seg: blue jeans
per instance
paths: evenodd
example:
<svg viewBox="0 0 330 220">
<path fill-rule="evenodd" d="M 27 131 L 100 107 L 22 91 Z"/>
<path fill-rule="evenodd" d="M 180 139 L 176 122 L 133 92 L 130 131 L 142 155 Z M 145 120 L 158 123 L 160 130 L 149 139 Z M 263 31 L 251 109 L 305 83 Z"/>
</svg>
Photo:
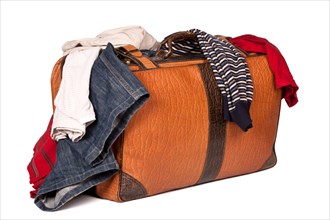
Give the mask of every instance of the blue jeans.
<svg viewBox="0 0 330 220">
<path fill-rule="evenodd" d="M 148 92 L 143 85 L 128 68 L 128 67 L 117 58 L 113 46 L 109 43 L 96 60 L 92 68 L 90 83 L 90 99 L 93 105 L 97 120 L 87 127 L 85 136 L 78 142 L 73 142 L 68 138 L 60 140 L 57 145 L 56 164 L 54 168 L 40 188 L 35 199 L 35 204 L 41 209 L 47 211 L 52 211 L 56 210 L 70 200 L 83 192 L 113 176 L 119 168 L 112 151 L 111 147 L 115 140 L 123 131 L 130 119 L 139 108 L 148 100 L 149 96 Z"/>
</svg>

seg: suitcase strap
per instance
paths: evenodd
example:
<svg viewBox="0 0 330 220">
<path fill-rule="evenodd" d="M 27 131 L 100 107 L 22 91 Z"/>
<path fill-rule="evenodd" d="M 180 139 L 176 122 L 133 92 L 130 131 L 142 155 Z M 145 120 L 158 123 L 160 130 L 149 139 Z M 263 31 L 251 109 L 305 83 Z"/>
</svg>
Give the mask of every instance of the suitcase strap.
<svg viewBox="0 0 330 220">
<path fill-rule="evenodd" d="M 157 65 L 148 58 L 142 54 L 142 52 L 132 45 L 125 45 L 125 46 L 118 48 L 117 51 L 119 54 L 128 60 L 127 64 L 130 64 L 130 61 L 132 61 L 137 65 L 139 66 L 141 70 L 145 70 L 158 68 L 158 65 Z"/>
<path fill-rule="evenodd" d="M 173 50 L 172 46 L 173 42 L 176 42 L 184 40 L 192 40 L 198 42 L 198 40 L 195 34 L 191 32 L 187 31 L 178 31 L 180 32 L 176 32 L 166 37 L 165 38 L 161 43 L 160 41 L 160 46 L 157 51 L 156 56 L 156 57 L 159 56 L 165 59 L 169 58 L 173 54 Z M 219 40 L 223 40 L 228 42 L 228 39 L 231 39 L 231 37 L 220 35 L 215 35 L 215 37 Z M 241 53 L 243 57 L 248 57 L 249 55 L 247 52 L 240 48 L 236 47 Z M 162 49 L 165 45 L 167 45 L 168 50 L 165 54 L 164 51 Z"/>
</svg>

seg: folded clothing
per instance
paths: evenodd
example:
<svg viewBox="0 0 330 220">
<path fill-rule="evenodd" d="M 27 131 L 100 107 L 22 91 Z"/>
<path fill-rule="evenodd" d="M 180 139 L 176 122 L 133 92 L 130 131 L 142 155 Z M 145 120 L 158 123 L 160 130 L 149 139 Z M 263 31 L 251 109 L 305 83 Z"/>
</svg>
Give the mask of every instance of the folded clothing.
<svg viewBox="0 0 330 220">
<path fill-rule="evenodd" d="M 92 66 L 98 56 L 100 50 L 106 46 L 109 42 L 114 46 L 120 46 L 128 44 L 133 44 L 136 48 L 152 50 L 158 48 L 158 43 L 156 39 L 148 33 L 145 29 L 140 26 L 128 26 L 115 29 L 108 30 L 101 33 L 94 38 L 88 38 L 70 41 L 66 42 L 62 48 L 65 56 L 67 55 L 63 69 L 62 80 L 58 93 L 55 99 L 55 104 L 56 108 L 54 114 L 54 120 L 51 135 L 53 139 L 57 141 L 64 138 L 68 137 L 75 142 L 79 141 L 85 134 L 86 127 L 92 123 L 95 119 L 95 114 L 91 103 L 88 97 L 89 95 L 89 81 Z"/>
<path fill-rule="evenodd" d="M 90 47 L 100 47 L 105 48 L 109 42 L 115 47 L 118 47 L 130 44 L 141 50 L 145 49 L 152 50 L 156 50 L 159 44 L 155 38 L 146 31 L 143 27 L 139 26 L 125 26 L 127 27 L 122 27 L 105 31 L 99 34 L 94 38 L 85 38 L 76 40 L 68 41 L 62 45 L 62 49 L 65 55 L 66 55 L 74 51 L 78 51 L 83 50 Z"/>
<path fill-rule="evenodd" d="M 53 168 L 55 164 L 56 160 L 56 154 L 57 144 L 50 136 L 53 118 L 52 116 L 44 133 L 39 139 L 35 145 L 33 150 L 34 152 L 33 156 L 30 162 L 27 167 L 30 179 L 30 184 L 34 184 L 33 185 L 34 190 L 30 192 L 31 198 L 35 198 L 36 194 L 37 194 L 40 187 L 46 178 Z"/>
<path fill-rule="evenodd" d="M 149 98 L 149 93 L 128 67 L 118 59 L 115 53 L 114 47 L 109 43 L 107 47 L 100 55 L 93 64 L 90 82 L 90 100 L 94 108 L 97 120 L 87 127 L 85 137 L 78 142 L 73 142 L 67 138 L 59 140 L 57 147 L 57 160 L 54 168 L 41 186 L 35 199 L 35 203 L 41 210 L 52 211 L 56 210 L 73 198 L 92 187 L 111 177 L 119 168 L 112 151 L 111 146 L 117 138 L 123 131 L 131 118 L 134 114 Z"/>
<path fill-rule="evenodd" d="M 271 43 L 266 39 L 262 38 L 252 35 L 243 35 L 235 38 L 228 39 L 231 43 L 240 48 L 248 52 L 254 52 L 259 53 L 266 54 L 268 59 L 269 65 L 274 75 L 276 88 L 282 88 L 282 98 L 284 98 L 290 108 L 298 102 L 297 91 L 299 88 L 294 79 L 284 58 L 278 48 Z"/>
<path fill-rule="evenodd" d="M 52 126 L 51 135 L 53 139 L 57 141 L 64 138 L 68 137 L 75 142 L 80 140 L 85 135 L 86 127 L 96 120 L 93 106 L 89 99 L 89 89 L 91 70 L 93 64 L 99 54 L 100 48 L 92 48 L 82 51 L 77 51 L 69 54 L 66 58 L 63 68 L 62 75 L 62 79 L 58 93 L 55 99 L 54 121 Z"/>
</svg>

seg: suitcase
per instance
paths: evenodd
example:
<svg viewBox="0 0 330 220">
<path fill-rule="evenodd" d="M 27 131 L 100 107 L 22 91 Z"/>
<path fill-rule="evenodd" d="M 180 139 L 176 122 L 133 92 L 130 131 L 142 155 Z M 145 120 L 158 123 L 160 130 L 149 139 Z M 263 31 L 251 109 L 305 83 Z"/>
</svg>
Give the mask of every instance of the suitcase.
<svg viewBox="0 0 330 220">
<path fill-rule="evenodd" d="M 142 108 L 132 117 L 125 130 L 116 141 L 112 147 L 121 169 L 110 179 L 96 186 L 95 191 L 96 195 L 102 198 L 120 202 L 142 198 L 173 190 L 268 169 L 274 166 L 277 160 L 274 147 L 280 114 L 281 90 L 275 88 L 274 78 L 265 55 L 245 53 L 246 58 L 254 84 L 254 94 L 250 112 L 253 122 L 253 128 L 244 133 L 236 124 L 223 120 L 223 100 L 215 81 L 211 68 L 205 58 L 197 55 L 175 56 L 160 49 L 154 57 L 147 56 L 132 46 L 128 45 L 117 49 L 119 56 L 129 67 L 150 93 L 150 98 Z M 164 42 L 170 46 L 173 40 L 183 39 L 190 36 L 179 33 L 166 38 Z"/>
</svg>

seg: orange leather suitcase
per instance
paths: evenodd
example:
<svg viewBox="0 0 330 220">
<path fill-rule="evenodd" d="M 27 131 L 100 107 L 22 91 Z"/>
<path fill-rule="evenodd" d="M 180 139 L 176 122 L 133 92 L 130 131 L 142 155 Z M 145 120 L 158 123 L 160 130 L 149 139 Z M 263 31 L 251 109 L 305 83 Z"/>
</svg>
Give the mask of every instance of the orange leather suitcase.
<svg viewBox="0 0 330 220">
<path fill-rule="evenodd" d="M 280 112 L 281 90 L 275 88 L 273 75 L 268 65 L 267 57 L 263 55 L 248 55 L 246 59 L 254 82 L 254 96 L 250 111 L 254 126 L 247 132 L 243 132 L 235 123 L 223 121 L 223 105 L 221 95 L 213 76 L 210 66 L 204 58 L 193 58 L 189 56 L 170 57 L 165 60 L 161 55 L 152 60 L 130 45 L 120 49 L 120 53 L 130 68 L 150 93 L 150 99 L 133 117 L 124 132 L 113 146 L 121 170 L 112 178 L 96 187 L 96 194 L 103 198 L 115 201 L 128 201 L 202 183 L 250 173 L 270 168 L 276 164 L 276 156 L 274 147 Z"/>
<path fill-rule="evenodd" d="M 222 97 L 214 79 L 212 71 L 206 59 L 202 57 L 182 56 L 172 56 L 166 58 L 169 54 L 159 52 L 157 56 L 152 58 L 143 55 L 139 50 L 130 45 L 118 49 L 119 55 L 144 85 L 150 93 L 150 98 L 142 108 L 135 114 L 122 134 L 113 145 L 113 149 L 120 167 L 119 172 L 110 179 L 95 187 L 95 192 L 98 197 L 120 202 L 132 200 L 207 182 L 255 172 L 273 167 L 276 163 L 276 156 L 274 147 L 280 112 L 281 90 L 275 88 L 274 78 L 265 55 L 251 54 L 246 54 L 246 58 L 254 84 L 254 94 L 250 112 L 254 126 L 245 133 L 236 124 L 223 120 L 223 105 Z M 55 65 L 52 76 L 52 95 L 54 101 L 61 79 L 61 73 L 60 69 L 65 59 L 61 58 Z M 186 37 L 173 35 L 165 40 L 170 46 L 172 40 Z"/>
</svg>

